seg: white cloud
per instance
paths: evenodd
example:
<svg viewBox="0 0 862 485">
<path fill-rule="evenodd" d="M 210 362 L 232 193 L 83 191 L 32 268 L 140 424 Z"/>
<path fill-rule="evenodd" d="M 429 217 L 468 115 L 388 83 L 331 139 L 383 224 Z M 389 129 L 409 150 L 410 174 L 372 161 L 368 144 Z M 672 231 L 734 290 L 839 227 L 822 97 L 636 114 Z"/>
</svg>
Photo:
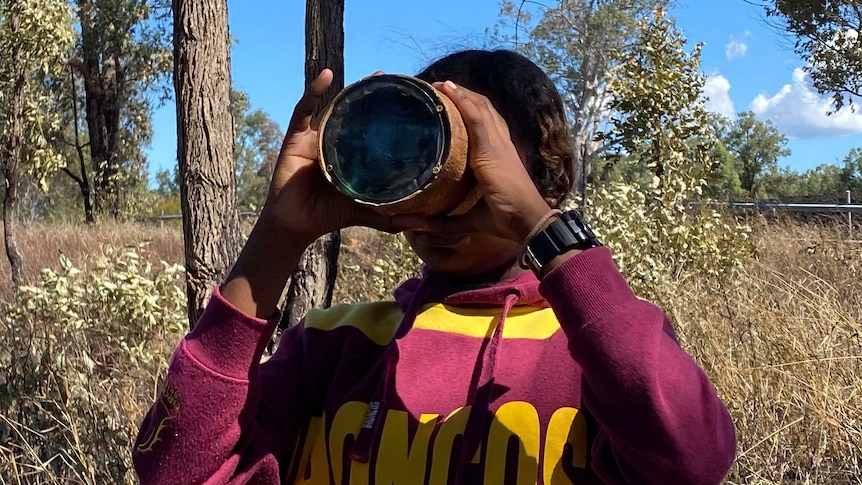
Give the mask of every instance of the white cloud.
<svg viewBox="0 0 862 485">
<path fill-rule="evenodd" d="M 708 77 L 704 87 L 704 94 L 706 98 L 705 106 L 708 111 L 720 114 L 731 119 L 735 118 L 736 113 L 733 101 L 729 96 L 729 92 L 731 85 L 727 78 L 721 75 L 716 74 Z"/>
<path fill-rule="evenodd" d="M 744 57 L 747 53 L 748 49 L 748 45 L 744 42 L 740 40 L 736 39 L 732 39 L 725 47 L 725 51 L 727 59 L 731 61 L 735 59 Z"/>
<path fill-rule="evenodd" d="M 806 74 L 800 67 L 794 70 L 791 84 L 786 84 L 775 94 L 769 97 L 763 94 L 758 95 L 750 104 L 748 108 L 761 118 L 770 119 L 780 131 L 792 138 L 809 138 L 839 136 L 862 134 L 862 112 L 853 112 L 848 106 L 831 115 L 827 115 L 831 107 L 830 99 L 821 96 L 811 87 Z"/>
</svg>

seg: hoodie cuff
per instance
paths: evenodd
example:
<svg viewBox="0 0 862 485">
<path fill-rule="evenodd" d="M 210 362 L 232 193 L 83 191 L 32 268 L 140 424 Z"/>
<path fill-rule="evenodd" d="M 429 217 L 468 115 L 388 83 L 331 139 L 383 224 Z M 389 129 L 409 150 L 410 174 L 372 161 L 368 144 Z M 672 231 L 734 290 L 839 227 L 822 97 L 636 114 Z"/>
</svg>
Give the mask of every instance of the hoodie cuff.
<svg viewBox="0 0 862 485">
<path fill-rule="evenodd" d="M 224 298 L 217 285 L 213 291 L 211 299 L 201 317 L 192 331 L 185 337 L 185 347 L 189 354 L 210 370 L 225 377 L 245 380 L 249 378 L 250 370 L 259 364 L 262 355 L 281 317 L 280 312 L 266 320 L 254 317 L 244 313 Z"/>
<path fill-rule="evenodd" d="M 539 290 L 554 310 L 563 325 L 584 326 L 617 311 L 637 298 L 616 267 L 609 249 L 604 246 L 584 251 L 565 261 L 545 276 L 540 283 Z"/>
</svg>

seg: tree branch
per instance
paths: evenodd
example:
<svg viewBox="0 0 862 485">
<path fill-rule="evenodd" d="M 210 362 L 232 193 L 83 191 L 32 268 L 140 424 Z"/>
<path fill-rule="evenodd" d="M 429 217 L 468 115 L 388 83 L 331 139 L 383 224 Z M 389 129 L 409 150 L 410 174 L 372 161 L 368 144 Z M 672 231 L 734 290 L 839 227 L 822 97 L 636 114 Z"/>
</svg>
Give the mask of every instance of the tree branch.
<svg viewBox="0 0 862 485">
<path fill-rule="evenodd" d="M 77 183 L 80 185 L 83 183 L 82 179 L 73 172 L 66 167 L 63 167 L 62 170 L 65 173 L 70 177 Z"/>
<path fill-rule="evenodd" d="M 67 146 L 72 147 L 77 149 L 82 148 L 80 149 L 85 148 L 89 146 L 90 144 L 89 142 L 78 144 L 80 143 L 69 141 L 62 136 L 63 135 L 58 135 L 57 138 L 58 141 Z"/>
<path fill-rule="evenodd" d="M 87 89 L 94 93 L 101 94 L 102 92 L 93 76 L 93 74 L 89 71 L 85 62 L 79 59 L 68 59 L 65 61 L 66 65 L 78 72 L 84 80 L 85 85 Z"/>
</svg>

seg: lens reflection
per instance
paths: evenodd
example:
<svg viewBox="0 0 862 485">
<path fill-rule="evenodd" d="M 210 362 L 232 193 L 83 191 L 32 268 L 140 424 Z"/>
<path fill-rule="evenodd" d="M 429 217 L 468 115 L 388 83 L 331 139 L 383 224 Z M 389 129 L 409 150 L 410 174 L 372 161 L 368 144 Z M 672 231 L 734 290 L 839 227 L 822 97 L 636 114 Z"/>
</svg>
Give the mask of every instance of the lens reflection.
<svg viewBox="0 0 862 485">
<path fill-rule="evenodd" d="M 374 203 L 385 203 L 397 201 L 424 187 L 434 176 L 433 170 L 444 149 L 444 128 L 442 119 L 430 97 L 416 85 L 402 79 L 371 80 L 368 85 L 359 86 L 347 93 L 334 108 L 324 131 L 324 151 L 326 162 L 332 166 L 331 174 L 335 183 L 345 192 L 358 199 Z"/>
</svg>

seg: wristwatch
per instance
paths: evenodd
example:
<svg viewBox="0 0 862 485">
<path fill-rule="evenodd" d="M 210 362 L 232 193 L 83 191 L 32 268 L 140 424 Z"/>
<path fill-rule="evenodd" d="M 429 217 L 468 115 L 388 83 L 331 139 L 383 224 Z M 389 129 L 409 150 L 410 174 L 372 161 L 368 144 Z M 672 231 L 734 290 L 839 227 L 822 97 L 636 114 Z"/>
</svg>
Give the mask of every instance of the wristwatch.
<svg viewBox="0 0 862 485">
<path fill-rule="evenodd" d="M 603 246 L 579 212 L 572 210 L 563 213 L 553 222 L 528 242 L 524 258 L 526 264 L 537 275 L 541 275 L 545 266 L 556 257 L 574 249 L 584 250 Z"/>
</svg>

